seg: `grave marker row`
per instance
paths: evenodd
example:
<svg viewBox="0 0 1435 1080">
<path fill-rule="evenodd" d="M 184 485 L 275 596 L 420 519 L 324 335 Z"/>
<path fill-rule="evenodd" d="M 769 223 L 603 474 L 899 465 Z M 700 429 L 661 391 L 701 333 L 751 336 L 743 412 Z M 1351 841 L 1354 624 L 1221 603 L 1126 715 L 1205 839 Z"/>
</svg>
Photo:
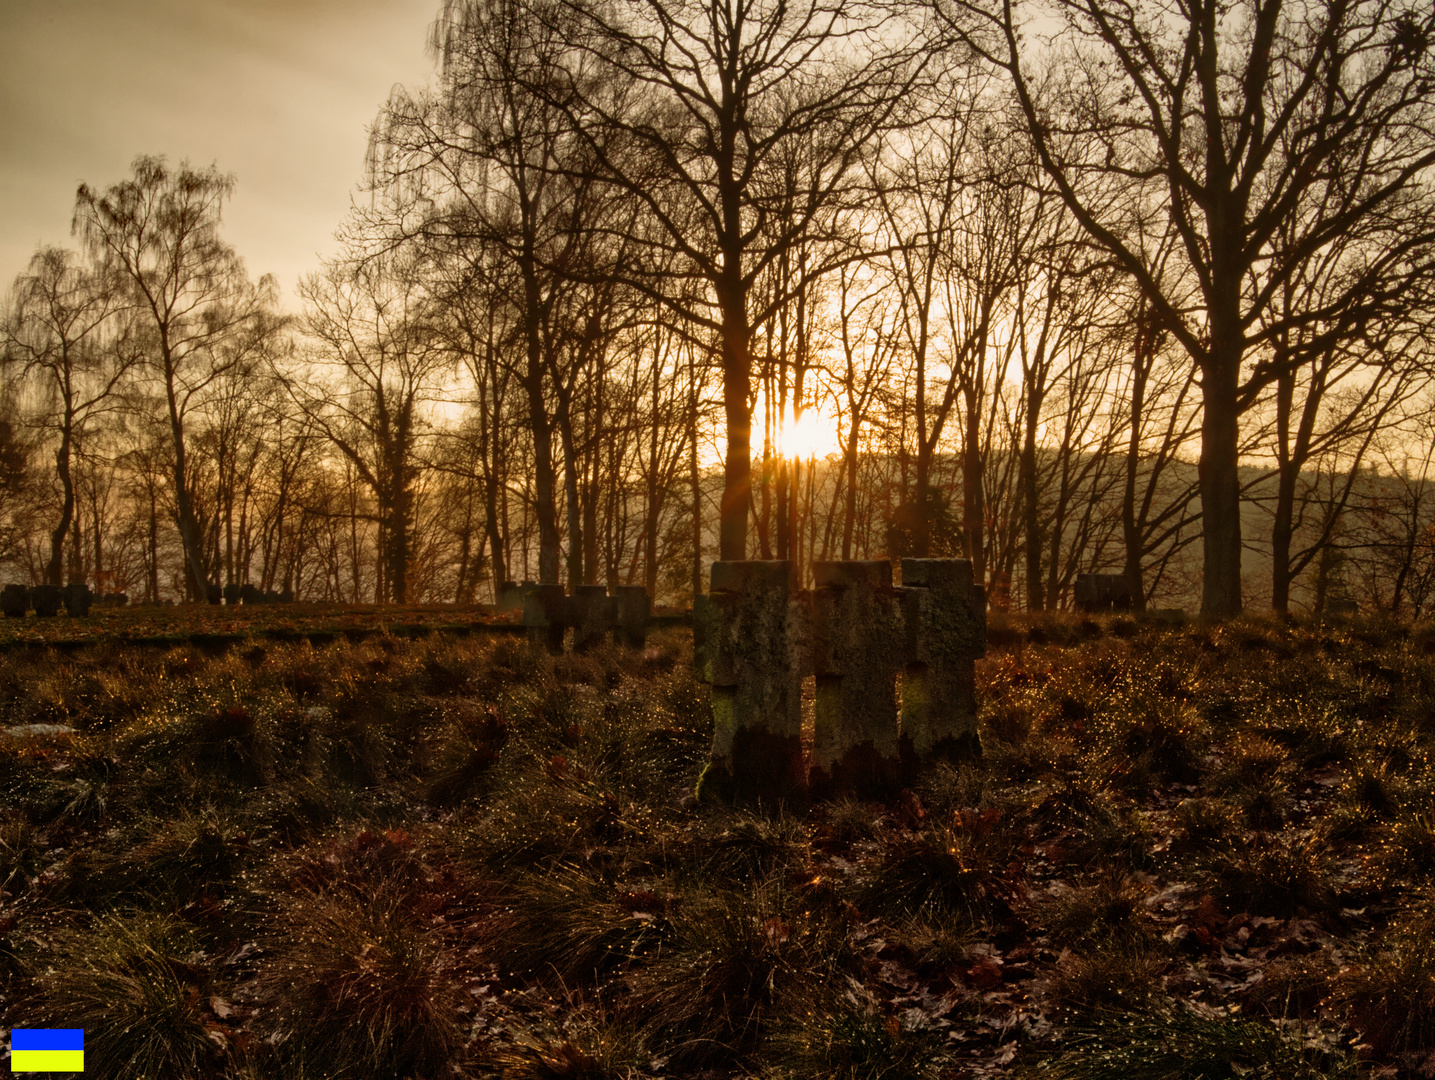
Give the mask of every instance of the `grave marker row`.
<svg viewBox="0 0 1435 1080">
<path fill-rule="evenodd" d="M 716 562 L 711 569 L 711 592 L 694 606 L 695 660 L 699 679 L 711 684 L 715 739 L 699 791 L 729 799 L 781 799 L 804 793 L 881 795 L 908 781 L 921 767 L 939 760 L 958 761 L 978 755 L 973 661 L 985 653 L 985 597 L 966 559 L 903 559 L 901 587 L 893 587 L 891 563 L 883 561 L 814 562 L 815 590 L 798 592 L 792 588 L 791 564 L 783 561 Z M 810 757 L 803 748 L 801 686 L 806 675 L 815 675 L 815 715 Z"/>
<path fill-rule="evenodd" d="M 498 606 L 506 610 L 521 609 L 523 625 L 527 628 L 530 643 L 556 654 L 563 653 L 566 633 L 572 629 L 572 647 L 575 652 L 586 652 L 600 645 L 610 634 L 614 643 L 635 648 L 645 647 L 652 610 L 651 599 L 643 586 L 617 586 L 611 596 L 604 585 L 583 585 L 567 596 L 562 585 L 525 582 L 506 586 L 499 595 Z"/>
<path fill-rule="evenodd" d="M 75 583 L 65 586 L 46 584 L 27 587 L 19 584 L 9 584 L 0 589 L 0 613 L 7 617 L 25 617 L 28 610 L 33 609 L 38 616 L 52 617 L 58 615 L 62 605 L 71 616 L 87 616 L 95 599 L 88 586 L 82 583 Z"/>
</svg>

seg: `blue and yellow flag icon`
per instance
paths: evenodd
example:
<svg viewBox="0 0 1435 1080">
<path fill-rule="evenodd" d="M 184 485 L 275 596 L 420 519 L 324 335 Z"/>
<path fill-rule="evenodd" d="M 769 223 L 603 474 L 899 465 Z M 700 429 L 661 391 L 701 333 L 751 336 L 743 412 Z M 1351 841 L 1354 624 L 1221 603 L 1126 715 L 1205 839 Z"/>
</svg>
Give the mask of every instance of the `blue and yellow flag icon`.
<svg viewBox="0 0 1435 1080">
<path fill-rule="evenodd" d="M 11 1033 L 11 1055 L 10 1068 L 13 1073 L 34 1072 L 82 1072 L 84 1068 L 84 1029 L 13 1029 Z"/>
</svg>

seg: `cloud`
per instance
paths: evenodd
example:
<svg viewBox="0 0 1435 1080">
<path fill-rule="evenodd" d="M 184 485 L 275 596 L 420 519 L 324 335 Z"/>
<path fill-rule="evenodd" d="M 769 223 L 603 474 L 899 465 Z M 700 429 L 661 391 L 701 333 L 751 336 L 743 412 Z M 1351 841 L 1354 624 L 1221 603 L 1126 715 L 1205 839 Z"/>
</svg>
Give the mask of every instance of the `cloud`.
<svg viewBox="0 0 1435 1080">
<path fill-rule="evenodd" d="M 362 170 L 366 131 L 394 83 L 421 83 L 431 71 L 425 43 L 439 0 L 44 0 L 0 0 L 0 206 L 0 288 L 23 268 L 37 242 L 66 243 L 75 188 L 81 180 L 101 187 L 122 179 L 136 154 L 159 153 L 236 173 L 239 187 L 226 216 L 226 233 L 255 273 L 274 271 L 291 291 L 298 275 L 316 266 L 315 251 L 328 250 Z"/>
</svg>

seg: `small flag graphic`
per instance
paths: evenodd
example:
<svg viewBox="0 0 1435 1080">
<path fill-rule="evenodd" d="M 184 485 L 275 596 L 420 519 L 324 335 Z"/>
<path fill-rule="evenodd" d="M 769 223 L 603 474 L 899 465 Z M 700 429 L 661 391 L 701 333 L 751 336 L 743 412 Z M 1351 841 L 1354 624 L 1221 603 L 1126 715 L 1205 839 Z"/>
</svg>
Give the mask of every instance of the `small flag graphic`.
<svg viewBox="0 0 1435 1080">
<path fill-rule="evenodd" d="M 13 1029 L 11 1033 L 11 1055 L 10 1068 L 13 1073 L 34 1072 L 82 1072 L 84 1068 L 84 1029 Z"/>
</svg>

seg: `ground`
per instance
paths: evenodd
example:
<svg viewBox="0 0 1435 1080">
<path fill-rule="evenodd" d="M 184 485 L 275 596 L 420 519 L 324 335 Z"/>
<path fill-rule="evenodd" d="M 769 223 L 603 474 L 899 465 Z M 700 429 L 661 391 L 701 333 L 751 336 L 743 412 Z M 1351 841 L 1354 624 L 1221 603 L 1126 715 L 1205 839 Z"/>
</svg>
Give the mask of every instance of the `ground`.
<svg viewBox="0 0 1435 1080">
<path fill-rule="evenodd" d="M 85 1027 L 88 1076 L 264 1078 L 481 1076 L 571 1078 L 1339 1077 L 1435 1075 L 1435 782 L 1435 634 L 1423 626 L 1238 623 L 1209 627 L 1047 617 L 998 622 L 978 674 L 983 758 L 929 771 L 885 802 L 739 807 L 699 804 L 692 795 L 710 734 L 705 688 L 693 681 L 689 633 L 663 629 L 646 648 L 548 659 L 474 613 L 257 609 L 227 627 L 225 610 L 174 608 L 5 625 L 0 687 L 0 1026 Z"/>
</svg>

